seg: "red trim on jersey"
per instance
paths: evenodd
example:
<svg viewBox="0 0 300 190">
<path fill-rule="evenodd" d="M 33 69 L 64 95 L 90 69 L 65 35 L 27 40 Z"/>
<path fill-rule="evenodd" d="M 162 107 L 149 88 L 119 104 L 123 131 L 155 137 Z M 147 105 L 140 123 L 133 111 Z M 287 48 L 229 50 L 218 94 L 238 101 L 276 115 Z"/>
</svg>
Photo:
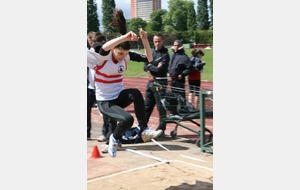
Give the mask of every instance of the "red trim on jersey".
<svg viewBox="0 0 300 190">
<path fill-rule="evenodd" d="M 118 83 L 123 81 L 123 79 L 114 80 L 110 81 L 103 80 L 98 78 L 95 78 L 95 81 L 98 82 L 108 84 L 114 83 Z"/>
<path fill-rule="evenodd" d="M 103 76 L 107 78 L 117 78 L 123 76 L 121 74 L 113 75 L 108 75 L 104 73 L 102 73 L 97 70 L 96 71 L 95 73 L 99 75 Z"/>
<path fill-rule="evenodd" d="M 103 68 L 107 61 L 106 59 L 102 64 L 99 64 L 94 67 L 94 70 L 97 71 Z"/>
</svg>

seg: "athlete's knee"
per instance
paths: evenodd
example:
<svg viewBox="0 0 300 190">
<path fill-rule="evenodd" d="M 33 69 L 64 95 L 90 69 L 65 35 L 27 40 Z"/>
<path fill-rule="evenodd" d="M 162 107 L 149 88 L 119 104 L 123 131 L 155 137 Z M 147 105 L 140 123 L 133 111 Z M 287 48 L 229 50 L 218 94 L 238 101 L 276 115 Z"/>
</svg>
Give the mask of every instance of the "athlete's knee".
<svg viewBox="0 0 300 190">
<path fill-rule="evenodd" d="M 133 116 L 131 114 L 127 114 L 129 115 L 125 116 L 125 118 L 122 122 L 124 126 L 124 127 L 129 128 L 131 128 L 133 124 L 134 120 Z"/>
<path fill-rule="evenodd" d="M 130 90 L 129 97 L 132 101 L 138 99 L 140 99 L 142 96 L 141 92 L 137 89 L 134 88 Z"/>
</svg>

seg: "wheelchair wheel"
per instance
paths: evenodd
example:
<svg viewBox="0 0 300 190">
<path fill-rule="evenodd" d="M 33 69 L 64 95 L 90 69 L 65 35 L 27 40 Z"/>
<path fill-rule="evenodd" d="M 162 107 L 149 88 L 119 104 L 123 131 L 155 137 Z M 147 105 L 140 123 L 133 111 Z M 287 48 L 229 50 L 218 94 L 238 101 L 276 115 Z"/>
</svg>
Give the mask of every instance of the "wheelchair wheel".
<svg viewBox="0 0 300 190">
<path fill-rule="evenodd" d="M 170 132 L 170 135 L 172 138 L 176 138 L 177 134 L 177 132 L 178 131 L 174 130 Z"/>
</svg>

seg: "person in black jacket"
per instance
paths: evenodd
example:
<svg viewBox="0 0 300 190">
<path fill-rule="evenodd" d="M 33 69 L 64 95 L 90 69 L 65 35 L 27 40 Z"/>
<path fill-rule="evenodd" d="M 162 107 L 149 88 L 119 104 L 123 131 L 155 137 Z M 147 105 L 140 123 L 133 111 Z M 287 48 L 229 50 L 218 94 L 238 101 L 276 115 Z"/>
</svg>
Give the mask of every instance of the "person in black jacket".
<svg viewBox="0 0 300 190">
<path fill-rule="evenodd" d="M 191 72 L 191 64 L 190 59 L 186 53 L 185 53 L 183 45 L 181 41 L 179 40 L 175 40 L 171 49 L 173 52 L 173 54 L 171 54 L 170 59 L 168 71 L 170 75 L 171 79 L 171 89 L 173 93 L 175 93 L 180 94 L 185 100 L 185 81 L 186 81 L 185 77 L 189 75 Z"/>
<path fill-rule="evenodd" d="M 151 79 L 148 81 L 146 89 L 145 98 L 145 104 L 146 118 L 147 124 L 155 106 L 155 104 L 159 113 L 160 123 L 156 130 L 162 129 L 163 135 L 166 128 L 166 124 L 161 122 L 166 116 L 166 111 L 163 107 L 158 93 L 154 83 L 158 83 L 162 87 L 161 92 L 165 92 L 167 85 L 167 74 L 168 70 L 169 58 L 168 50 L 163 44 L 164 40 L 163 35 L 158 33 L 153 36 L 154 49 L 152 50 L 153 62 L 150 63 L 146 62 L 144 64 L 144 71 L 148 72 Z"/>
</svg>

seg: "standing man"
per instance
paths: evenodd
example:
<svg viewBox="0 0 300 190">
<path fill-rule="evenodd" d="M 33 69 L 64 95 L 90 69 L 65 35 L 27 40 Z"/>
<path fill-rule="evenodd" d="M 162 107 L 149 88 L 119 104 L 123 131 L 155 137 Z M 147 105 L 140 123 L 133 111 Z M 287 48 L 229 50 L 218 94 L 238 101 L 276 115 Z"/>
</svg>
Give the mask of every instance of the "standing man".
<svg viewBox="0 0 300 190">
<path fill-rule="evenodd" d="M 189 75 L 191 71 L 191 66 L 190 59 L 186 53 L 185 53 L 183 45 L 181 41 L 179 40 L 175 40 L 171 49 L 173 52 L 170 57 L 170 61 L 168 71 L 170 75 L 172 81 L 171 86 L 172 93 L 175 93 L 181 95 L 184 99 L 186 98 L 185 93 L 185 81 L 186 81 L 185 77 Z"/>
<path fill-rule="evenodd" d="M 146 118 L 147 124 L 155 106 L 155 104 L 157 108 L 159 113 L 160 120 L 159 118 L 160 123 L 156 130 L 163 130 L 162 136 L 166 128 L 166 124 L 161 122 L 166 116 L 166 111 L 163 107 L 159 96 L 153 83 L 155 82 L 162 86 L 162 92 L 165 93 L 167 86 L 167 75 L 169 62 L 170 58 L 169 59 L 168 49 L 164 45 L 164 40 L 163 35 L 158 33 L 153 36 L 154 49 L 152 50 L 153 62 L 149 63 L 147 62 L 144 63 L 144 71 L 149 72 L 150 79 L 147 84 L 145 96 L 145 104 Z"/>
</svg>

